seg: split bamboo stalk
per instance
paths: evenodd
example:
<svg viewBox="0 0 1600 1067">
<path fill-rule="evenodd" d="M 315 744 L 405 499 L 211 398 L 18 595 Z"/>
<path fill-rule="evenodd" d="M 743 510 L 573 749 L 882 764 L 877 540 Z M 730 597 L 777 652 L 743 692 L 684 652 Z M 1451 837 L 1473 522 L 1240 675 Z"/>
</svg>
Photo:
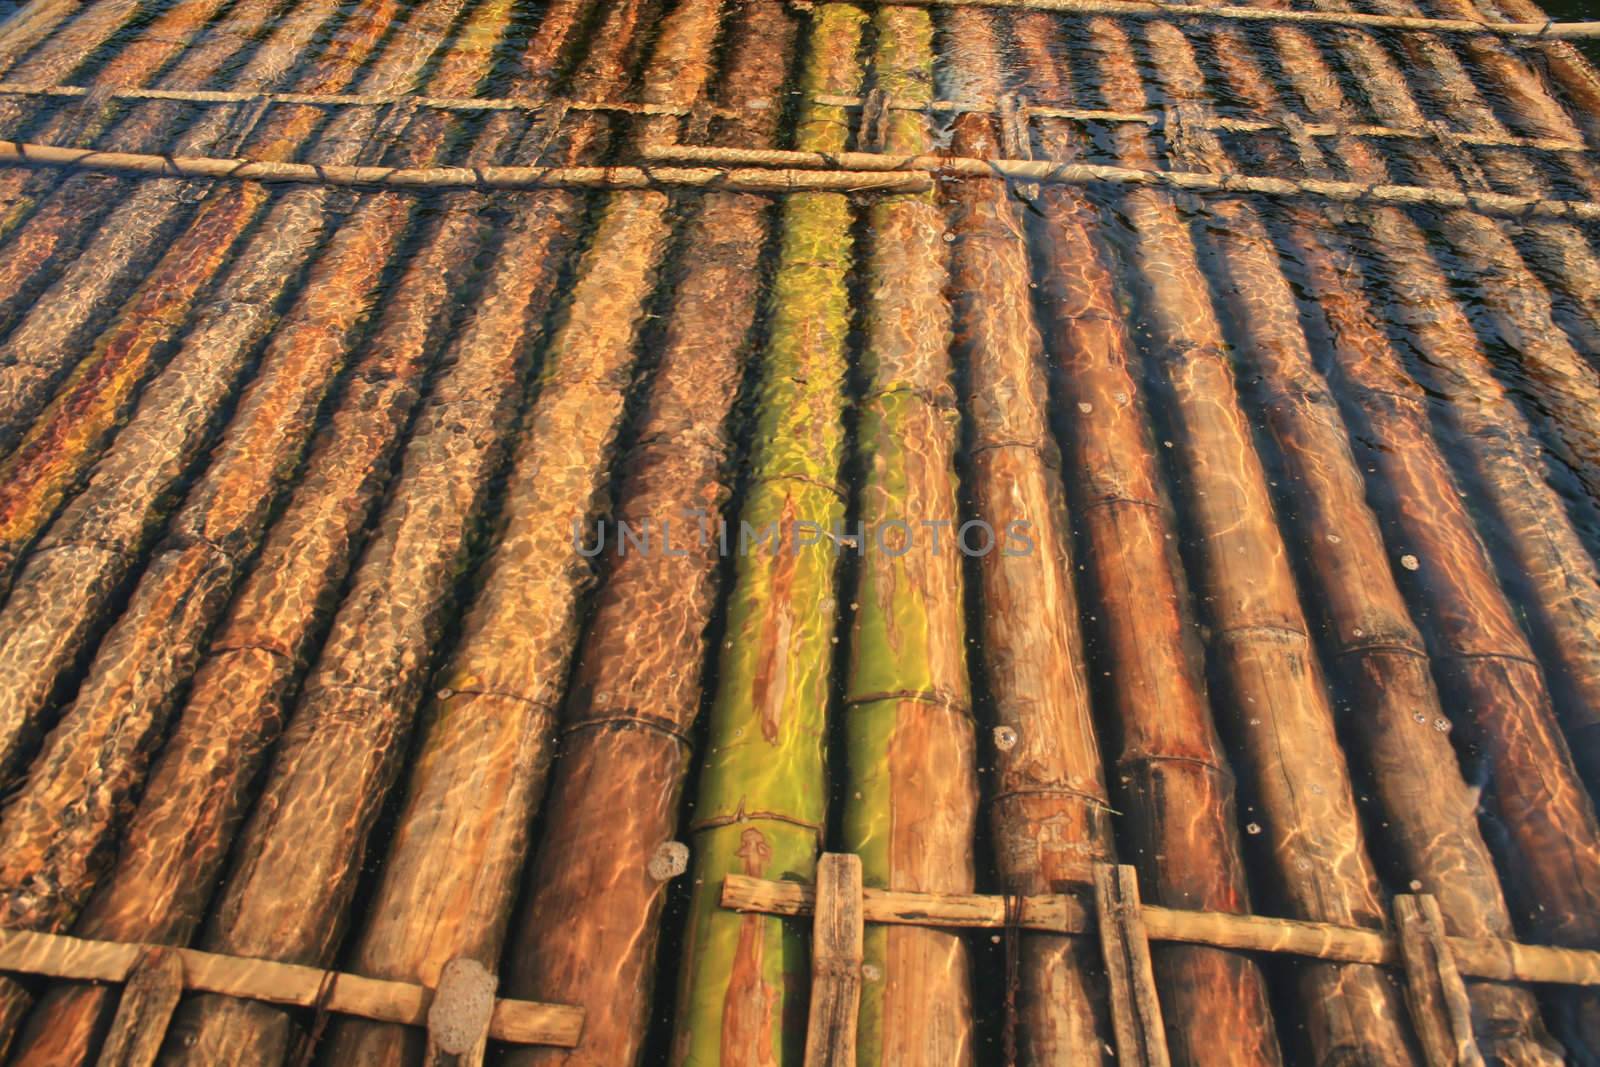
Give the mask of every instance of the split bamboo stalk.
<svg viewBox="0 0 1600 1067">
<path fill-rule="evenodd" d="M 1115 765 L 1122 833 L 1150 900 L 1170 906 L 1244 913 L 1250 905 L 1240 848 L 1233 779 L 1213 722 L 1181 564 L 1167 536 L 1176 519 L 1161 487 L 1161 476 L 1115 283 L 1108 267 L 1097 213 L 1081 189 L 1045 186 L 1033 203 L 1040 216 L 1034 231 L 1040 302 L 1062 403 L 1071 416 L 1066 434 L 1068 485 L 1086 549 L 1083 561 L 1108 678 L 1108 708 L 1118 749 Z M 1239 955 L 1186 946 L 1158 945 L 1153 954 L 1165 998 L 1169 1049 L 1179 1064 L 1273 1065 L 1282 1062 L 1263 977 L 1253 961 Z M 1047 17 L 1019 17 L 1014 31 L 1030 88 L 1045 99 L 1067 99 Z M 1040 123 L 1043 147 L 1050 158 L 1071 158 L 1078 149 L 1064 123 Z"/>
<path fill-rule="evenodd" d="M 326 959 L 341 940 L 367 834 L 398 771 L 433 648 L 453 610 L 460 578 L 521 397 L 531 331 L 543 320 L 565 252 L 574 239 L 572 195 L 541 194 L 517 200 L 509 231 L 486 270 L 482 296 L 445 355 L 445 366 L 404 452 L 401 473 L 337 615 L 255 812 L 235 848 L 235 872 L 225 883 L 206 943 L 222 950 L 272 958 Z M 190 1042 L 182 1054 L 196 1063 L 275 1060 L 293 1037 L 295 1022 L 279 1010 L 218 998 L 202 998 L 179 1009 Z M 623 86 L 638 25 L 650 14 L 646 5 L 617 5 L 608 9 L 578 83 L 600 97 Z M 586 115 L 551 151 L 574 154 L 602 144 L 604 127 Z M 528 130 L 521 151 L 541 153 L 551 131 Z"/>
<path fill-rule="evenodd" d="M 438 696 L 427 713 L 422 742 L 363 928 L 350 959 L 360 973 L 412 978 L 431 985 L 449 960 L 465 958 L 493 968 L 499 961 L 530 845 L 529 830 L 544 792 L 559 708 L 577 635 L 580 596 L 591 580 L 590 568 L 574 540 L 574 528 L 587 528 L 605 505 L 615 448 L 639 354 L 640 335 L 673 227 L 666 195 L 613 195 L 601 209 L 591 244 L 578 264 L 567 308 L 546 352 L 535 398 L 515 447 L 497 540 L 478 572 L 479 593 L 467 613 L 449 663 L 434 678 Z M 702 95 L 723 10 L 722 0 L 680 0 L 662 21 L 642 81 L 645 101 L 688 107 Z M 398 1028 L 350 1021 L 333 1032 L 329 1055 L 339 1062 L 415 1061 L 419 1056 L 413 1036 Z M 646 118 L 635 133 L 642 138 L 676 133 L 677 120 Z M 495 782 L 496 805 L 483 806 L 480 787 Z M 591 1062 L 616 1062 L 591 1048 Z"/>
<path fill-rule="evenodd" d="M 1233 318 L 1244 342 L 1236 348 L 1244 372 L 1255 385 L 1249 391 L 1277 448 L 1294 519 L 1311 577 L 1310 598 L 1321 605 L 1334 664 L 1358 713 L 1353 718 L 1360 759 L 1370 770 L 1382 811 L 1384 832 L 1414 890 L 1438 894 L 1456 934 L 1511 937 L 1511 917 L 1477 821 L 1477 795 L 1464 780 L 1421 635 L 1408 611 L 1377 519 L 1366 505 L 1367 489 L 1328 385 L 1315 368 L 1294 297 L 1265 223 L 1247 202 L 1208 201 L 1208 243 L 1219 251 L 1227 291 L 1250 295 Z M 1345 318 L 1352 326 L 1335 343 L 1388 347 L 1360 289 L 1349 285 L 1321 240 L 1327 223 L 1309 209 L 1298 206 L 1286 211 L 1292 255 L 1284 258 L 1312 277 L 1323 316 Z M 1473 991 L 1485 1048 L 1506 1063 L 1558 1063 L 1529 992 L 1477 984 Z M 1180 112 L 1205 107 L 1206 87 L 1189 44 L 1170 27 L 1150 27 L 1152 56 L 1168 98 Z M 1168 137 L 1170 163 L 1225 171 L 1231 164 L 1218 140 L 1189 123 Z M 1253 102 L 1271 99 L 1258 71 L 1248 68 L 1250 47 L 1239 33 L 1225 28 L 1215 31 L 1215 51 L 1224 66 L 1234 68 Z M 1433 443 L 1427 438 L 1386 440 L 1395 455 L 1408 457 Z"/>
<path fill-rule="evenodd" d="M 162 260 L 163 242 L 176 236 L 180 223 L 194 214 L 187 201 L 200 199 L 207 187 L 187 182 L 155 181 L 107 189 L 104 180 L 92 175 L 70 176 L 0 248 L 0 325 L 18 317 L 17 325 L 0 345 L 0 447 L 8 448 L 25 432 L 76 358 L 81 357 L 139 279 L 163 268 L 174 276 L 164 279 L 176 295 L 195 286 L 170 260 Z M 154 101 L 138 109 L 111 134 L 129 147 L 146 150 L 204 151 L 222 139 L 240 140 L 256 116 L 245 106 L 204 115 L 173 142 L 172 132 L 184 115 L 181 105 Z M 335 0 L 315 0 L 293 6 L 233 82 L 239 88 L 276 85 L 302 61 L 317 28 L 340 9 Z M 253 31 L 272 20 L 279 0 L 243 0 L 227 17 L 227 24 Z M 225 69 L 233 48 L 197 49 L 174 70 L 209 72 Z M 331 83 L 314 69 L 297 79 L 306 87 L 325 88 Z M 229 33 L 215 39 L 231 46 Z M 231 139 L 228 130 L 237 123 L 241 127 Z M 80 239 L 94 233 L 79 251 Z M 200 249 L 185 249 L 198 258 Z"/>
<path fill-rule="evenodd" d="M 312 450 L 293 496 L 265 542 L 193 682 L 184 710 L 152 773 L 150 785 L 124 832 L 126 842 L 105 884 L 91 900 L 77 928 L 91 936 L 133 941 L 186 942 L 197 925 L 232 834 L 253 796 L 249 787 L 282 723 L 282 709 L 360 543 L 361 526 L 384 486 L 380 473 L 389 467 L 449 319 L 452 301 L 470 279 L 473 256 L 487 234 L 478 196 L 457 194 L 439 206 L 415 253 L 389 290 L 376 326 L 351 373 L 345 396 Z M 112 998 L 102 989 L 61 988 L 44 997 L 14 1063 L 41 1064 L 86 1063 L 95 1031 Z M 586 8 L 573 0 L 549 8 L 528 51 L 545 58 L 524 63 L 515 85 L 528 93 L 547 91 Z M 472 18 L 482 31 L 471 48 L 457 42 L 429 84 L 471 88 L 491 41 L 497 7 L 488 4 Z M 403 233 L 400 194 L 379 193 L 366 199 L 345 225 L 397 250 Z M 442 115 L 425 113 L 413 121 L 395 153 L 421 158 L 440 149 L 450 129 Z M 471 151 L 491 158 L 515 128 L 486 129 Z"/>
<path fill-rule="evenodd" d="M 255 198 L 224 196 L 211 200 L 187 235 L 172 250 L 197 253 L 184 269 L 221 269 L 225 274 L 164 371 L 148 388 L 111 449 L 26 566 L 0 616 L 0 646 L 11 654 L 0 678 L 0 782 L 15 775 L 42 726 L 56 688 L 170 507 L 173 488 L 212 437 L 212 423 L 274 319 L 277 302 L 333 222 L 324 205 L 327 189 L 299 189 L 273 204 L 261 225 L 234 254 L 232 230 L 245 226 L 257 205 Z M 1 469 L 17 480 L 1 500 L 10 508 L 13 559 L 26 545 L 23 536 L 43 523 L 98 451 L 94 420 L 115 418 L 118 387 L 133 388 L 125 377 L 103 386 L 96 373 L 60 400 Z M 302 336 L 315 337 L 324 327 L 315 323 L 286 333 L 277 351 L 292 367 L 267 376 L 253 395 L 266 410 L 245 409 L 261 428 L 240 433 L 274 442 L 291 453 L 287 460 L 257 439 L 231 461 L 249 466 L 258 458 L 277 457 L 259 466 L 271 481 L 286 476 L 301 448 L 328 376 L 314 372 L 318 344 L 295 351 Z M 158 272 L 100 343 L 109 363 L 128 353 L 136 367 L 185 316 L 199 289 L 176 295 L 156 284 L 168 279 Z M 330 126 L 313 151 L 336 161 L 360 152 L 376 126 L 374 113 L 352 112 Z M 428 56 L 392 48 L 378 57 L 367 78 L 386 84 L 408 84 Z M 373 285 L 383 264 L 372 264 L 362 241 L 338 247 L 339 271 L 366 272 Z M 411 16 L 440 36 L 463 0 L 433 0 Z M 236 503 L 225 490 L 213 505 L 222 511 L 201 524 L 263 521 L 226 514 L 235 505 L 246 515 L 263 503 L 248 492 Z M 360 41 L 376 42 L 392 10 L 374 7 L 371 26 L 348 49 L 347 75 L 365 58 Z M 182 581 L 220 580 L 226 561 L 215 560 Z M 228 548 L 191 528 L 190 552 Z M 296 410 L 303 428 L 298 437 L 275 423 L 280 416 L 293 426 Z M 301 131 L 291 124 L 279 143 L 291 149 Z M 310 311 L 323 312 L 309 296 Z"/>
<path fill-rule="evenodd" d="M 618 521 L 660 536 L 653 553 L 609 553 L 606 579 L 576 662 L 538 855 L 529 875 L 530 893 L 508 951 L 507 989 L 554 996 L 586 1008 L 585 1042 L 572 1054 L 527 1049 L 512 1062 L 623 1065 L 638 1061 L 648 1023 L 661 915 L 668 880 L 683 869 L 670 843 L 679 823 L 682 789 L 690 758 L 689 735 L 700 708 L 705 633 L 717 599 L 717 539 L 710 534 L 728 502 L 727 465 L 732 447 L 726 423 L 748 361 L 762 278 L 761 260 L 774 204 L 767 198 L 711 193 L 688 226 L 672 281 L 673 305 L 666 322 L 660 357 L 616 512 Z M 796 18 L 782 0 L 760 0 L 746 6 L 734 31 L 719 99 L 739 117 L 717 128 L 713 139 L 724 144 L 768 144 L 778 133 L 780 95 L 796 37 Z"/>
<path fill-rule="evenodd" d="M 1133 258 L 1146 295 L 1156 364 L 1184 481 L 1201 590 L 1207 599 L 1217 671 L 1228 682 L 1227 710 L 1253 782 L 1284 905 L 1297 917 L 1382 928 L 1385 919 L 1375 870 L 1365 848 L 1348 769 L 1334 727 L 1332 708 L 1311 642 L 1261 464 L 1239 405 L 1228 350 L 1188 228 L 1172 198 L 1136 189 L 1119 201 L 1133 231 Z M 1395 1064 L 1411 1062 L 1399 993 L 1387 974 L 1357 966 L 1308 966 L 1297 971 L 1308 1038 L 1317 1063 L 1354 1056 Z M 1107 19 L 1093 19 L 1087 24 L 1086 56 L 1107 104 L 1121 109 L 1142 106 L 1146 96 L 1123 28 Z M 1157 159 L 1144 131 L 1127 126 L 1111 132 L 1114 150 L 1124 164 L 1154 169 Z"/>
<path fill-rule="evenodd" d="M 990 552 L 979 559 L 984 664 L 995 711 L 994 739 L 997 780 L 989 811 L 1003 887 L 1026 895 L 1090 884 L 1095 864 L 1114 862 L 1108 793 L 1094 729 L 1058 452 L 1050 435 L 1042 340 L 1031 316 L 1030 272 L 1022 213 L 1005 182 L 995 179 L 958 179 L 945 186 L 952 244 L 951 287 L 955 297 L 955 353 L 965 365 L 973 518 L 1009 535 L 1014 522 L 1023 522 L 1029 547 Z M 1090 1055 L 1110 1044 L 1100 963 L 1092 941 L 1030 935 L 1021 944 L 1020 1052 L 1025 1063 L 1047 1064 Z M 945 76 L 962 93 L 996 100 L 1001 96 L 1000 43 L 993 13 L 974 8 L 951 10 L 941 24 Z M 956 120 L 951 148 L 962 155 L 983 158 L 1004 155 L 991 117 L 969 111 Z"/>
<path fill-rule="evenodd" d="M 806 925 L 763 916 L 738 916 L 720 908 L 720 879 L 732 873 L 812 881 L 824 831 L 827 793 L 825 753 L 839 595 L 835 541 L 803 546 L 795 532 L 770 547 L 758 541 L 737 559 L 692 822 L 693 877 L 672 1056 L 673 1064 L 713 1067 L 750 1055 L 769 1063 L 797 1065 L 803 1058 Z M 769 319 L 749 472 L 739 516 L 739 534 L 804 521 L 843 537 L 844 497 L 839 484 L 844 456 L 853 219 L 847 196 L 806 192 L 784 200 L 778 263 L 770 290 Z M 795 141 L 804 150 L 842 150 L 851 134 L 845 110 L 814 102 L 819 93 L 858 93 L 862 74 L 857 57 L 866 16 L 854 5 L 829 2 L 812 14 Z"/>
<path fill-rule="evenodd" d="M 354 328 L 371 306 L 387 257 L 380 246 L 385 218 L 367 213 L 339 231 L 309 271 L 305 287 L 265 349 L 258 372 L 202 475 L 91 663 L 74 700 L 0 818 L 0 925 L 59 931 L 72 921 L 104 865 L 116 826 L 139 787 L 178 690 L 193 671 L 202 639 L 221 613 L 239 573 L 259 545 L 265 521 L 309 438 L 317 409 L 348 353 Z M 324 198 L 316 197 L 297 211 L 287 200 L 277 204 L 264 229 L 275 247 L 269 255 L 248 248 L 235 267 L 292 277 L 295 264 L 283 262 L 276 248 L 299 249 L 293 229 L 315 233 Z M 131 517 L 158 510 L 170 487 L 125 479 L 114 482 L 102 507 L 145 529 L 160 519 Z M 473 14 L 495 35 L 508 16 L 504 7 L 487 3 Z M 391 204 L 387 224 L 391 245 L 399 237 L 410 205 Z M 202 329 L 200 350 L 206 362 L 228 359 L 218 340 Z M 469 89 L 488 70 L 488 53 L 475 47 L 478 68 L 464 72 Z M 348 130 L 357 146 L 372 130 Z M 184 398 L 192 404 L 205 402 L 191 393 Z"/>
<path fill-rule="evenodd" d="M 965 656 L 962 559 L 954 461 L 959 419 L 951 376 L 951 309 L 943 291 L 948 279 L 943 216 L 932 194 L 880 198 L 869 207 L 863 350 L 865 393 L 860 401 L 857 449 L 865 475 L 858 504 L 865 550 L 860 568 L 845 690 L 845 728 L 849 777 L 843 820 L 843 849 L 861 855 L 865 884 L 886 888 L 970 892 L 976 877 L 973 848 L 978 811 L 975 740 Z M 878 927 L 866 934 L 866 965 L 875 969 L 863 986 L 858 1064 L 953 1065 L 971 1063 L 975 1053 L 968 953 L 962 939 L 945 931 Z M 874 73 L 876 88 L 894 100 L 918 105 L 932 99 L 932 21 L 926 10 L 890 5 L 875 13 Z M 887 113 L 882 147 L 889 152 L 920 153 L 931 147 L 928 119 L 912 110 Z M 949 534 L 935 547 L 930 537 L 941 530 Z"/>
<path fill-rule="evenodd" d="M 1376 327 L 1361 325 L 1356 308 L 1323 300 L 1339 384 L 1364 425 L 1399 447 L 1375 450 L 1393 518 L 1419 562 L 1417 594 L 1428 607 L 1428 634 L 1445 694 L 1466 707 L 1491 801 L 1506 825 L 1512 852 L 1502 866 L 1519 925 L 1559 944 L 1595 945 L 1595 813 L 1554 723 L 1542 674 L 1441 455 L 1418 444 L 1429 440 L 1428 400 L 1387 346 L 1364 340 Z M 1385 265 L 1381 279 L 1394 293 L 1388 310 L 1422 358 L 1426 384 L 1448 400 L 1444 411 L 1494 519 L 1492 531 L 1506 548 L 1531 616 L 1570 682 L 1600 678 L 1591 665 L 1600 645 L 1596 570 L 1542 473 L 1538 449 L 1520 412 L 1495 378 L 1465 312 L 1458 306 L 1420 231 L 1401 213 L 1378 210 L 1364 219 Z M 1283 68 L 1311 113 L 1326 120 L 1346 114 L 1346 105 L 1326 61 L 1303 35 L 1287 32 L 1273 35 Z M 1361 286 L 1354 266 L 1311 257 L 1306 265 L 1322 272 L 1310 280 L 1323 293 Z M 1382 175 L 1382 163 L 1364 145 L 1354 139 L 1337 145 L 1344 164 L 1360 178 Z M 1264 105 L 1275 103 L 1258 74 L 1233 63 L 1235 90 Z M 1581 1023 L 1576 1043 L 1596 1046 L 1593 1023 Z M 1594 731 L 1572 731 L 1579 753 Z M 1307 152 L 1301 164 L 1315 171 L 1321 160 Z"/>
<path fill-rule="evenodd" d="M 1592 414 L 1600 404 L 1600 370 L 1581 356 L 1558 324 L 1547 290 L 1528 268 L 1507 234 L 1488 220 L 1468 213 L 1451 212 L 1440 215 L 1440 226 L 1450 244 L 1475 275 L 1475 286 L 1493 333 L 1518 354 L 1524 384 L 1552 423 L 1555 449 L 1592 496 L 1600 499 L 1600 433 Z M 1423 121 L 1398 65 L 1372 39 L 1340 31 L 1334 35 L 1358 76 L 1366 97 L 1383 121 Z M 1576 287 L 1600 271 L 1582 235 L 1564 230 L 1548 233 L 1554 244 L 1567 243 L 1553 253 L 1563 275 L 1570 268 Z M 1451 109 L 1465 109 L 1473 99 L 1473 90 L 1458 66 L 1451 70 L 1451 59 L 1437 47 L 1413 54 L 1412 69 L 1436 69 L 1455 101 Z M 1438 158 L 1411 144 L 1404 153 L 1430 184 L 1450 187 L 1455 184 L 1448 167 Z M 1543 185 L 1530 176 L 1516 175 L 1536 194 Z M 1538 226 L 1529 230 L 1537 238 Z"/>
</svg>

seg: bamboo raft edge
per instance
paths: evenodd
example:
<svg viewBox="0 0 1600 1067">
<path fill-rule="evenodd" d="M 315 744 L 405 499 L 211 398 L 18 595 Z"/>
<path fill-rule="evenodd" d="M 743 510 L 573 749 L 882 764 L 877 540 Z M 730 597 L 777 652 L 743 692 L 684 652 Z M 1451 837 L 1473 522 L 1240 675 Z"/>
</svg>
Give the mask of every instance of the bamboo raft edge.
<svg viewBox="0 0 1600 1067">
<path fill-rule="evenodd" d="M 175 954 L 182 964 L 184 989 L 425 1027 L 434 991 L 413 983 L 379 979 L 263 959 L 243 958 L 193 949 L 85 939 L 64 935 L 0 928 L 0 970 L 72 980 L 115 983 L 127 981 L 147 951 L 156 948 Z M 508 1043 L 577 1048 L 583 1025 L 584 1008 L 496 997 L 488 1031 L 491 1038 Z"/>
<path fill-rule="evenodd" d="M 1142 903 L 1140 913 L 1150 939 L 1253 952 L 1286 953 L 1325 960 L 1396 967 L 1403 965 L 1399 939 L 1381 930 L 1265 916 L 1185 910 Z M 1534 945 L 1500 939 L 1446 937 L 1462 975 L 1493 980 L 1600 986 L 1600 952 Z M 1007 924 L 1007 897 L 997 895 L 925 893 L 868 888 L 864 890 L 864 920 L 869 923 L 967 928 L 1004 928 Z M 815 902 L 815 888 L 798 882 L 778 882 L 742 875 L 728 875 L 724 880 L 720 904 L 734 911 L 796 916 L 811 915 Z M 1093 929 L 1092 909 L 1079 897 L 1063 893 L 1021 897 L 1015 924 L 1025 929 L 1064 934 L 1086 934 Z"/>
</svg>

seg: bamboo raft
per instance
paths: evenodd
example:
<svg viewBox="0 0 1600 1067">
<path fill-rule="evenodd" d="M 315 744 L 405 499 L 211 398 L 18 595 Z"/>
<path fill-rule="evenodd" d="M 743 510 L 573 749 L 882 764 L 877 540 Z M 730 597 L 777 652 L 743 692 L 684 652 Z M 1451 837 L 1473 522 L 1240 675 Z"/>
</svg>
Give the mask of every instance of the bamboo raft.
<svg viewBox="0 0 1600 1067">
<path fill-rule="evenodd" d="M 0 1064 L 807 1064 L 1600 1064 L 1600 126 L 1600 76 L 1571 42 L 1600 37 L 1600 22 L 1554 22 L 1527 0 L 740 0 L 25 0 L 0 25 Z"/>
</svg>

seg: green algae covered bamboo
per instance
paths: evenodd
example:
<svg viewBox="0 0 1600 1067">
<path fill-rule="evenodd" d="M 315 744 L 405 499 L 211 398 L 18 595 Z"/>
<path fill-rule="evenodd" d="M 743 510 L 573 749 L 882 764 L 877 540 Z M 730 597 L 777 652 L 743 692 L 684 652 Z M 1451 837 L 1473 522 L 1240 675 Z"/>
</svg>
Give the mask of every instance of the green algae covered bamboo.
<svg viewBox="0 0 1600 1067">
<path fill-rule="evenodd" d="M 837 609 L 835 526 L 842 528 L 844 505 L 838 482 L 843 459 L 852 215 L 846 195 L 806 192 L 785 198 L 778 264 L 770 296 L 770 320 L 747 493 L 730 540 L 739 553 L 698 796 L 692 821 L 693 885 L 672 1061 L 714 1067 L 749 1056 L 754 1062 L 798 1064 L 803 1050 L 807 930 L 803 923 L 721 910 L 721 880 L 727 873 L 812 880 L 826 813 L 825 748 Z M 800 89 L 806 95 L 856 93 L 861 75 L 856 57 L 866 17 L 852 5 L 830 3 L 816 9 Z M 796 145 L 809 151 L 843 150 L 849 131 L 847 112 L 807 101 L 799 117 Z M 779 540 L 740 545 L 747 529 L 753 538 L 777 523 Z M 802 546 L 797 523 L 815 523 L 825 534 Z"/>
<path fill-rule="evenodd" d="M 848 776 L 842 839 L 844 850 L 860 854 L 866 885 L 910 891 L 971 892 L 976 885 L 974 846 L 978 804 L 974 727 L 966 668 L 961 537 L 981 551 L 985 535 L 960 528 L 954 460 L 959 427 L 950 353 L 952 337 L 944 220 L 934 193 L 886 197 L 868 211 L 871 239 L 865 279 L 864 398 L 859 402 L 858 449 L 865 475 L 858 504 L 864 547 L 851 638 L 845 709 Z M 958 1065 L 975 1056 L 968 952 L 959 934 L 930 928 L 877 926 L 867 930 L 858 1051 L 859 1065 Z M 886 6 L 875 15 L 874 83 L 897 106 L 885 118 L 884 150 L 916 154 L 932 145 L 927 116 L 912 108 L 933 98 L 932 19 L 926 10 Z"/>
<path fill-rule="evenodd" d="M 505 988 L 513 996 L 585 1006 L 583 1041 L 577 1050 L 521 1049 L 507 1055 L 512 1064 L 629 1065 L 640 1058 L 652 1002 L 656 949 L 671 868 L 654 862 L 679 825 L 683 782 L 690 765 L 690 734 L 699 711 L 708 626 L 717 598 L 718 539 L 708 535 L 728 498 L 730 428 L 725 425 L 748 360 L 764 273 L 760 261 L 776 203 L 768 197 L 716 193 L 707 195 L 689 226 L 672 280 L 673 306 L 666 323 L 661 356 L 617 508 L 617 520 L 665 539 L 649 553 L 613 551 L 572 682 L 529 897 L 512 939 Z M 717 144 L 754 147 L 772 144 L 782 115 L 775 106 L 800 21 L 781 0 L 755 0 L 739 14 L 719 101 L 742 112 L 713 132 Z"/>
<path fill-rule="evenodd" d="M 1050 433 L 1043 342 L 1031 313 L 1030 268 L 1021 203 L 1002 179 L 966 179 L 948 183 L 946 194 L 951 229 L 956 353 L 964 363 L 974 518 L 1005 534 L 1006 546 L 979 559 L 984 664 L 995 711 L 997 780 L 989 811 L 1003 888 L 1021 894 L 1070 892 L 1092 883 L 1093 864 L 1114 861 L 1109 800 L 1093 720 L 1058 450 Z M 1054 1064 L 1074 1055 L 1092 1058 L 1112 1043 L 1097 945 L 1090 939 L 1028 933 L 1020 945 L 1020 1055 L 1025 1063 Z M 982 104 L 1002 97 L 998 16 L 975 7 L 949 11 L 940 27 L 952 96 Z M 965 157 L 1003 158 L 993 117 L 969 111 L 956 119 L 953 150 Z M 1027 548 L 1020 549 L 1015 535 L 1026 532 Z"/>
</svg>

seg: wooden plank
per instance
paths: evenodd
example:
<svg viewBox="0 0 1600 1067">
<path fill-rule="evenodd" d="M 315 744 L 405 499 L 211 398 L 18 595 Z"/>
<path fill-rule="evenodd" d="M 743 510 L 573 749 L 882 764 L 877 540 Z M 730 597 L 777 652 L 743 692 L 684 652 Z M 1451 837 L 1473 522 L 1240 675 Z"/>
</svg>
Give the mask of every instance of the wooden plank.
<svg viewBox="0 0 1600 1067">
<path fill-rule="evenodd" d="M 826 853 L 818 863 L 813 930 L 811 999 L 804 1062 L 805 1067 L 853 1067 L 856 1060 L 856 1037 L 860 1002 L 864 945 L 863 875 L 860 857 L 853 854 Z"/>
<path fill-rule="evenodd" d="M 1429 1067 L 1483 1067 L 1484 1060 L 1476 1044 L 1471 1025 L 1471 1008 L 1465 986 L 1447 941 L 1442 915 L 1434 896 L 1425 894 L 1396 896 L 1392 905 L 1407 982 L 1407 993 L 1414 1026 Z"/>
<path fill-rule="evenodd" d="M 442 969 L 439 983 L 428 1012 L 428 1042 L 425 1067 L 482 1067 L 489 1037 L 497 980 L 494 974 L 475 959 L 457 958 L 449 961 Z"/>
<path fill-rule="evenodd" d="M 182 959 L 174 952 L 159 948 L 146 949 L 130 972 L 110 1031 L 98 1061 L 99 1067 L 147 1067 L 154 1063 L 166 1034 L 171 1017 L 181 997 L 184 986 L 184 973 Z"/>
<path fill-rule="evenodd" d="M 1145 904 L 1140 911 L 1150 940 L 1180 942 L 1233 950 L 1291 954 L 1332 961 L 1398 966 L 1402 963 L 1396 938 L 1379 930 L 1273 917 L 1178 909 Z M 1451 937 L 1445 938 L 1461 975 L 1498 981 L 1600 986 L 1600 952 L 1520 943 L 1500 939 Z M 974 894 L 928 894 L 865 889 L 863 910 L 868 923 L 927 925 L 960 928 L 1004 928 L 1004 897 Z M 730 875 L 724 881 L 721 904 L 733 910 L 795 916 L 811 914 L 815 896 L 811 886 Z M 1018 925 L 1025 929 L 1062 933 L 1085 933 L 1091 928 L 1084 903 L 1073 895 L 1051 894 L 1024 897 Z"/>
<path fill-rule="evenodd" d="M 1119 1064 L 1129 1067 L 1169 1067 L 1170 1060 L 1143 919 L 1135 870 L 1129 865 L 1097 864 L 1093 872 L 1098 930 L 1111 993 L 1111 1009 Z"/>
<path fill-rule="evenodd" d="M 182 961 L 185 989 L 299 1007 L 317 1007 L 327 971 L 318 968 L 176 948 L 170 950 Z M 0 970 L 85 981 L 125 982 L 147 946 L 90 940 L 21 930 L 0 930 Z M 339 973 L 319 1006 L 326 1011 L 415 1026 L 426 1026 L 430 993 L 420 985 Z M 511 1043 L 576 1048 L 584 1021 L 582 1007 L 503 999 L 496 1001 L 488 1030 L 492 1039 Z"/>
</svg>

